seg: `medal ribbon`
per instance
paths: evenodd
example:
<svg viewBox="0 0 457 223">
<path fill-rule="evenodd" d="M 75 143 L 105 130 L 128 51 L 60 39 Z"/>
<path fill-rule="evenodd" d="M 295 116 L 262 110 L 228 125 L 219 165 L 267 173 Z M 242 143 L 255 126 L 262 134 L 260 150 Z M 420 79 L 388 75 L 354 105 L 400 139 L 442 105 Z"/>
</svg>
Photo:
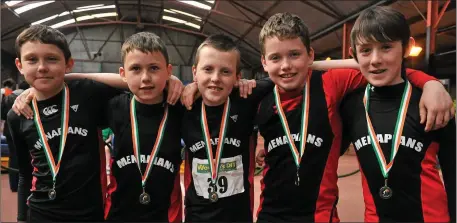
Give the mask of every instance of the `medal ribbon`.
<svg viewBox="0 0 457 223">
<path fill-rule="evenodd" d="M 364 104 L 367 123 L 369 136 L 371 141 L 371 144 L 376 156 L 382 173 L 385 179 L 387 179 L 389 171 L 393 165 L 395 157 L 398 151 L 401 140 L 402 133 L 410 99 L 412 91 L 411 85 L 407 80 L 405 87 L 402 97 L 400 109 L 398 113 L 394 133 L 394 137 L 392 142 L 391 151 L 390 161 L 388 164 L 387 162 L 380 145 L 368 113 L 369 109 L 369 102 L 371 85 L 369 83 L 365 90 L 363 101 Z"/>
<path fill-rule="evenodd" d="M 66 140 L 68 132 L 69 114 L 69 90 L 67 85 L 65 84 L 63 89 L 62 102 L 61 125 L 61 129 L 60 127 L 61 132 L 59 148 L 58 159 L 57 165 L 56 163 L 47 139 L 46 134 L 43 127 L 40 116 L 36 98 L 33 98 L 32 103 L 33 110 L 34 116 L 34 122 L 37 129 L 38 134 L 39 138 L 43 145 L 45 149 L 44 150 L 46 157 L 49 168 L 50 167 L 53 179 L 53 183 L 55 184 L 57 174 L 58 174 L 60 167 L 62 155 L 65 148 Z"/>
<path fill-rule="evenodd" d="M 150 172 L 152 168 L 152 164 L 158 153 L 163 139 L 164 133 L 166 127 L 168 116 L 168 107 L 166 104 L 165 107 L 164 114 L 160 124 L 156 138 L 155 143 L 151 152 L 149 161 L 148 161 L 146 169 L 144 173 L 142 173 L 141 168 L 141 163 L 140 154 L 141 156 L 140 147 L 140 142 L 138 130 L 137 114 L 136 109 L 136 100 L 132 97 L 130 105 L 130 114 L 132 134 L 133 149 L 137 164 L 139 170 L 142 175 L 142 185 L 144 189 L 146 182 L 149 176 Z"/>
<path fill-rule="evenodd" d="M 220 161 L 222 156 L 225 138 L 227 130 L 227 126 L 230 109 L 230 98 L 227 98 L 227 100 L 225 103 L 221 122 L 220 127 L 218 141 L 217 145 L 215 161 L 213 159 L 213 155 L 210 134 L 206 117 L 206 110 L 204 104 L 202 100 L 201 115 L 201 124 L 204 141 L 208 160 L 211 177 L 211 182 L 213 185 L 216 183 L 218 175 L 220 165 Z"/>
<path fill-rule="evenodd" d="M 289 143 L 288 143 L 298 170 L 300 166 L 301 158 L 306 148 L 307 132 L 308 127 L 309 107 L 310 98 L 309 89 L 311 75 L 308 74 L 305 85 L 303 93 L 302 110 L 301 124 L 300 133 L 300 151 L 298 150 L 292 137 L 286 116 L 284 111 L 281 105 L 281 103 L 278 86 L 276 85 L 274 88 L 274 92 L 275 102 L 280 119 L 282 126 L 287 138 Z"/>
</svg>

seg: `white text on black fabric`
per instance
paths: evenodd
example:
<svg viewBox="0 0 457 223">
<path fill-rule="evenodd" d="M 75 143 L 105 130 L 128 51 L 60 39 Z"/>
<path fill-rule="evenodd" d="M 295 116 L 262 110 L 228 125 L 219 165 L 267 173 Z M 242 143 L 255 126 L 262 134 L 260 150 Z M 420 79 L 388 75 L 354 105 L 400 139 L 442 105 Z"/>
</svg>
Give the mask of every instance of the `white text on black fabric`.
<svg viewBox="0 0 457 223">
<path fill-rule="evenodd" d="M 288 141 L 287 136 L 283 135 L 285 136 L 278 137 L 272 140 L 268 143 L 268 152 L 277 147 L 280 146 L 288 144 Z M 308 144 L 311 144 L 317 147 L 321 147 L 323 142 L 323 139 L 314 135 L 310 134 L 308 134 L 307 139 L 308 140 L 306 140 Z M 299 142 L 300 140 L 300 134 L 298 133 L 296 134 L 291 134 L 292 137 L 295 142 Z"/>
<path fill-rule="evenodd" d="M 401 136 L 401 138 L 400 145 L 411 148 L 418 152 L 421 152 L 423 147 L 423 143 L 415 139 L 411 138 L 406 138 L 405 136 Z M 363 147 L 369 145 L 371 145 L 371 141 L 369 136 L 365 136 L 355 141 L 354 146 L 356 147 L 356 151 Z M 392 143 L 392 134 L 377 134 L 377 138 L 380 144 Z"/>
</svg>

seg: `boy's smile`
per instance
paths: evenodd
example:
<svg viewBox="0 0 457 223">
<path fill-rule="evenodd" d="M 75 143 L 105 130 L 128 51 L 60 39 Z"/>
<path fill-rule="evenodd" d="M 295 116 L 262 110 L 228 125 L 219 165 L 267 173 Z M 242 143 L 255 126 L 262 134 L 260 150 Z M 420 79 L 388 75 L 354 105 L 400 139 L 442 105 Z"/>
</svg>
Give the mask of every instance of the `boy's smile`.
<svg viewBox="0 0 457 223">
<path fill-rule="evenodd" d="M 290 39 L 274 37 L 265 38 L 264 50 L 265 48 L 265 54 L 262 58 L 262 62 L 264 69 L 269 75 L 272 81 L 279 87 L 281 91 L 286 92 L 301 90 L 304 85 L 308 71 L 308 67 L 313 63 L 314 57 L 314 53 L 312 50 L 308 53 L 305 46 L 299 37 Z"/>
<path fill-rule="evenodd" d="M 362 41 L 365 43 L 356 45 L 356 51 L 358 62 L 360 65 L 360 70 L 367 80 L 373 85 L 379 87 L 397 84 L 403 82 L 401 75 L 401 68 L 404 56 L 407 56 L 406 52 L 410 52 L 408 50 L 404 50 L 401 41 L 385 42 L 385 43 L 369 41 Z"/>
<path fill-rule="evenodd" d="M 206 105 L 212 106 L 216 106 L 224 103 L 231 92 L 235 83 L 240 78 L 236 73 L 238 56 L 236 51 L 222 52 L 210 46 L 205 46 L 200 51 L 198 64 L 192 68 L 194 76 L 194 81 L 197 81 L 198 88 Z"/>
</svg>

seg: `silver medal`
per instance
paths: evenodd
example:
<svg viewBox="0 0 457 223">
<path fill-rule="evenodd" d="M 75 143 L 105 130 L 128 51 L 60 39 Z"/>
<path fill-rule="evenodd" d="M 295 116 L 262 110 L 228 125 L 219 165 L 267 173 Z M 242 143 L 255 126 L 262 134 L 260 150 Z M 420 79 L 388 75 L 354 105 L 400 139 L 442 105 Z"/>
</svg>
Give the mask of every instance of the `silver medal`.
<svg viewBox="0 0 457 223">
<path fill-rule="evenodd" d="M 383 199 L 390 199 L 392 196 L 392 189 L 386 185 L 386 186 L 381 187 L 379 193 L 380 197 Z"/>
<path fill-rule="evenodd" d="M 150 204 L 151 199 L 149 194 L 145 192 L 144 192 L 140 195 L 139 199 L 140 203 L 144 205 L 148 204 L 149 202 Z"/>
<path fill-rule="evenodd" d="M 209 200 L 214 203 L 218 201 L 218 196 L 217 192 L 211 192 L 209 195 Z"/>
<path fill-rule="evenodd" d="M 49 189 L 48 196 L 50 200 L 54 200 L 56 197 L 56 192 L 54 188 L 50 190 Z"/>
<path fill-rule="evenodd" d="M 384 186 L 380 188 L 379 194 L 382 199 L 390 199 L 392 196 L 392 190 L 388 185 L 388 180 L 386 177 L 385 181 L 385 185 Z"/>
</svg>

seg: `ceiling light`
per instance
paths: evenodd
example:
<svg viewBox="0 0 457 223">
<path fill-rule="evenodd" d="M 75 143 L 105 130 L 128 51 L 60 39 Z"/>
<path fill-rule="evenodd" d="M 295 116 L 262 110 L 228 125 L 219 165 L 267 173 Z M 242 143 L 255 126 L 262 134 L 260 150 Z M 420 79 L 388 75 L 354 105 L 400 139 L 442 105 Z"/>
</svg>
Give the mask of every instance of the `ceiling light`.
<svg viewBox="0 0 457 223">
<path fill-rule="evenodd" d="M 198 29 L 200 29 L 200 26 L 196 24 L 188 22 L 184 20 L 168 16 L 163 16 L 162 19 L 178 23 L 192 27 Z"/>
<path fill-rule="evenodd" d="M 97 7 L 103 6 L 105 4 L 98 4 L 96 5 L 91 5 L 87 6 L 77 7 L 77 9 L 83 9 Z"/>
<path fill-rule="evenodd" d="M 173 14 L 176 14 L 176 12 L 166 9 L 164 9 L 164 13 L 165 12 Z"/>
<path fill-rule="evenodd" d="M 171 11 L 182 14 L 188 16 L 195 18 L 201 19 L 201 17 L 196 16 L 192 14 L 177 10 L 173 9 L 170 9 Z"/>
<path fill-rule="evenodd" d="M 205 0 L 206 2 L 210 2 L 208 3 L 214 4 L 215 1 L 213 0 Z"/>
<path fill-rule="evenodd" d="M 64 12 L 58 15 L 60 16 L 58 17 L 70 14 L 70 12 L 68 11 L 66 11 Z"/>
<path fill-rule="evenodd" d="M 32 22 L 31 25 L 33 25 L 40 24 L 53 19 L 61 15 L 57 14 L 52 16 L 51 16 L 44 19 L 38 20 L 40 21 Z"/>
<path fill-rule="evenodd" d="M 70 12 L 78 12 L 94 10 L 103 9 L 115 8 L 115 6 L 113 5 L 103 6 L 97 5 L 93 5 L 93 7 L 85 6 L 81 9 L 72 11 Z M 65 12 L 48 17 L 32 23 L 32 25 L 36 24 L 40 24 L 56 18 L 59 17 L 67 15 L 71 14 L 70 13 L 69 11 L 65 11 Z M 81 8 L 80 6 L 79 8 Z M 99 6 L 101 7 L 98 7 Z"/>
<path fill-rule="evenodd" d="M 419 55 L 422 50 L 422 48 L 420 47 L 413 46 L 411 50 L 409 56 L 415 57 Z"/>
<path fill-rule="evenodd" d="M 51 25 L 52 28 L 58 28 L 63 26 L 66 25 L 70 24 L 75 23 L 75 19 L 68 19 L 70 20 L 66 20 L 62 22 L 56 23 L 58 24 Z"/>
<path fill-rule="evenodd" d="M 10 7 L 15 5 L 21 2 L 24 2 L 22 1 L 6 1 L 5 4 Z"/>
<path fill-rule="evenodd" d="M 109 13 L 102 13 L 90 15 L 87 15 L 79 17 L 76 18 L 77 21 L 81 21 L 97 18 L 110 17 L 117 16 L 117 13 L 115 12 L 111 12 Z"/>
<path fill-rule="evenodd" d="M 105 6 L 95 7 L 88 8 L 78 9 L 71 11 L 74 12 L 79 12 L 88 11 L 102 9 L 106 9 L 115 8 L 115 5 L 109 5 Z"/>
<path fill-rule="evenodd" d="M 191 0 L 177 0 L 180 2 L 184 3 L 200 8 L 207 10 L 211 10 L 211 6 L 209 6 L 205 4 L 195 1 Z"/>
<path fill-rule="evenodd" d="M 40 2 L 31 3 L 21 7 L 14 10 L 17 14 L 21 14 L 22 13 L 38 7 L 40 7 L 50 3 L 52 3 L 55 1 L 38 1 Z"/>
<path fill-rule="evenodd" d="M 92 15 L 88 15 L 77 17 L 76 20 L 74 19 L 67 20 L 53 25 L 50 27 L 54 28 L 58 28 L 69 24 L 75 23 L 77 21 L 82 21 L 96 18 L 109 17 L 113 16 L 117 16 L 117 13 L 115 12 L 112 12 L 108 13 L 101 13 Z"/>
</svg>

